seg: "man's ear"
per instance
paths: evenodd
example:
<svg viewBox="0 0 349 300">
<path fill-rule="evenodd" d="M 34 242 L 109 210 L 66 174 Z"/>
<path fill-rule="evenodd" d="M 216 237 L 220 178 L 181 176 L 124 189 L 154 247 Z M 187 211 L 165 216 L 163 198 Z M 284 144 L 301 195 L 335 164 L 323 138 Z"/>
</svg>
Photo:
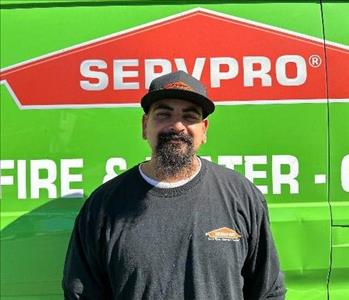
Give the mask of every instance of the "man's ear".
<svg viewBox="0 0 349 300">
<path fill-rule="evenodd" d="M 207 134 L 208 126 L 209 124 L 208 119 L 205 119 L 202 121 L 203 131 L 202 144 L 205 144 L 207 140 Z"/>
<path fill-rule="evenodd" d="M 146 114 L 144 114 L 142 118 L 142 138 L 146 140 L 147 138 L 147 133 L 146 129 L 147 127 L 148 115 Z"/>
</svg>

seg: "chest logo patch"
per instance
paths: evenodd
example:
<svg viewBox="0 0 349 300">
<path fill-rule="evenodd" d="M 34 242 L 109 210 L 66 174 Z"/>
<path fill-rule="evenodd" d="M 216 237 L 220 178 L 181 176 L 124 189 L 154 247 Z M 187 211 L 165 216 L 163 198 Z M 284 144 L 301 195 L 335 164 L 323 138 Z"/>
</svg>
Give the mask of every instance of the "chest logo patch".
<svg viewBox="0 0 349 300">
<path fill-rule="evenodd" d="M 221 228 L 208 232 L 204 235 L 208 236 L 208 240 L 225 241 L 239 241 L 241 237 L 241 235 L 239 234 L 234 230 L 230 228 L 226 227 L 221 227 Z"/>
</svg>

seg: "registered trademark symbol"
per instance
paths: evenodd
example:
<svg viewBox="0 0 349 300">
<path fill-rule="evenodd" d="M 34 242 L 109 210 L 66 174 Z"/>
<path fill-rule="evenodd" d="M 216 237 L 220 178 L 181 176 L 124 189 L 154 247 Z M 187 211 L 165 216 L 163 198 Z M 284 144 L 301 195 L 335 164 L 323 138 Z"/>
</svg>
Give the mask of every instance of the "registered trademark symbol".
<svg viewBox="0 0 349 300">
<path fill-rule="evenodd" d="M 320 67 L 320 66 L 322 62 L 322 60 L 320 56 L 318 55 L 311 55 L 308 60 L 311 67 L 316 68 Z"/>
</svg>

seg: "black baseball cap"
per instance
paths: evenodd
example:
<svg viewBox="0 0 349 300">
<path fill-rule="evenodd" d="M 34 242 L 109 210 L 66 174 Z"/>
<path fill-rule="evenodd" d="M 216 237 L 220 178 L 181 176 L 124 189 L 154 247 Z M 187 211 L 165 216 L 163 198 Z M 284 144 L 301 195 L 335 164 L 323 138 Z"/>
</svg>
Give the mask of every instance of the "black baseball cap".
<svg viewBox="0 0 349 300">
<path fill-rule="evenodd" d="M 201 107 L 203 114 L 203 118 L 205 118 L 215 110 L 215 104 L 208 98 L 206 90 L 204 86 L 200 81 L 183 71 L 177 71 L 175 72 L 166 74 L 155 79 L 151 82 L 148 93 L 141 99 L 141 105 L 145 113 L 148 113 L 151 105 L 157 101 L 164 99 L 179 99 L 189 101 Z"/>
</svg>

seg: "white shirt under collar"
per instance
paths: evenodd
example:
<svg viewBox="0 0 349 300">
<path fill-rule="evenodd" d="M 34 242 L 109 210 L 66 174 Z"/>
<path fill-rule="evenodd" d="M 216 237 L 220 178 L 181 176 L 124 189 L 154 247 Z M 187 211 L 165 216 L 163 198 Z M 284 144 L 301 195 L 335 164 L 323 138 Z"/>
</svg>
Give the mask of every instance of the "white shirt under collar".
<svg viewBox="0 0 349 300">
<path fill-rule="evenodd" d="M 177 181 L 178 182 L 170 182 L 158 181 L 153 179 L 148 176 L 143 172 L 141 166 L 144 164 L 140 164 L 139 167 L 139 171 L 144 180 L 155 187 L 160 188 L 174 188 L 182 186 L 190 181 L 200 172 L 201 166 L 201 161 L 198 157 L 197 159 L 199 163 L 199 166 L 196 172 L 189 178 Z"/>
</svg>

